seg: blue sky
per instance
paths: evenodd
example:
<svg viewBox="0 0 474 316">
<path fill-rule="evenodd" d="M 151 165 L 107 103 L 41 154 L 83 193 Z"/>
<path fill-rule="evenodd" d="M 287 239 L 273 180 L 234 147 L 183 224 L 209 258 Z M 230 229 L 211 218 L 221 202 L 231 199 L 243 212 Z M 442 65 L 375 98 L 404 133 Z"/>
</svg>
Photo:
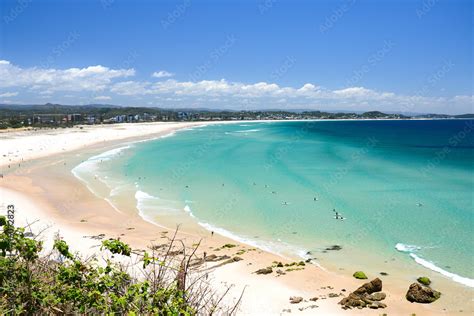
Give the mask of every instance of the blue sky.
<svg viewBox="0 0 474 316">
<path fill-rule="evenodd" d="M 78 104 L 101 103 L 138 106 L 229 108 L 234 109 L 260 109 L 264 108 L 338 110 L 377 110 L 411 112 L 464 113 L 473 111 L 472 2 L 452 0 L 376 1 L 349 0 L 341 1 L 284 1 L 280 0 L 228 1 L 131 1 L 113 0 L 77 1 L 1 0 L 0 8 L 0 103 L 47 103 Z"/>
</svg>

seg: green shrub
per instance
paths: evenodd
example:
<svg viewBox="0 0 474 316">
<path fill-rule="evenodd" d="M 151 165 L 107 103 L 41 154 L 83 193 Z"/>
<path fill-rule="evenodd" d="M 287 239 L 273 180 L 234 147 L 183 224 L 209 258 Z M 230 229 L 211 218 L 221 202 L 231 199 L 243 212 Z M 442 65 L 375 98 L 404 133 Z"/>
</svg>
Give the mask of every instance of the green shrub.
<svg viewBox="0 0 474 316">
<path fill-rule="evenodd" d="M 431 284 L 431 280 L 427 277 L 420 277 L 416 280 L 420 283 L 426 286 L 429 286 Z"/>
<path fill-rule="evenodd" d="M 353 276 L 354 277 L 357 279 L 367 279 L 367 277 L 365 273 L 361 271 L 358 271 L 354 273 Z"/>
<path fill-rule="evenodd" d="M 5 218 L 0 216 L 0 314 L 17 315 L 21 314 L 30 315 L 75 314 L 108 315 L 188 315 L 217 313 L 228 314 L 235 314 L 236 306 L 229 308 L 218 306 L 223 297 L 209 298 L 210 289 L 203 287 L 204 283 L 194 282 L 187 286 L 188 264 L 191 256 L 179 255 L 172 251 L 174 240 L 171 240 L 168 251 L 162 254 L 145 252 L 132 260 L 145 277 L 138 279 L 130 274 L 130 266 L 108 260 L 101 264 L 95 259 L 84 260 L 70 252 L 69 245 L 63 240 L 56 238 L 52 252 L 47 255 L 41 254 L 42 243 L 32 238 L 25 237 L 23 228 L 17 228 L 9 225 Z M 103 241 L 101 249 L 125 256 L 131 256 L 131 247 L 116 238 Z"/>
</svg>

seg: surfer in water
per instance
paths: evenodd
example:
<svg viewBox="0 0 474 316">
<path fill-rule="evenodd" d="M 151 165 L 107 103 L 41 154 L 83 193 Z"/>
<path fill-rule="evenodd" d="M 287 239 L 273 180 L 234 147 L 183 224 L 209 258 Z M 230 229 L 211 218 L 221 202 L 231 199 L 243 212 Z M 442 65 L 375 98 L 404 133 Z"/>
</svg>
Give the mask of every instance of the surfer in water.
<svg viewBox="0 0 474 316">
<path fill-rule="evenodd" d="M 345 218 L 334 209 L 333 210 L 334 214 L 335 212 L 335 217 L 334 217 L 335 219 L 344 220 Z"/>
</svg>

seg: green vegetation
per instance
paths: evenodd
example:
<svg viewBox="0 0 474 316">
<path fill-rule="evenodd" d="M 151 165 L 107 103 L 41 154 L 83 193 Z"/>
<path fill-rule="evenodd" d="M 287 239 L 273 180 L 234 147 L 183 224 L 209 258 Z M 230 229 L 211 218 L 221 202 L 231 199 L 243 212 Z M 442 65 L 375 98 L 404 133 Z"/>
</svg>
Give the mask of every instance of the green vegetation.
<svg viewBox="0 0 474 316">
<path fill-rule="evenodd" d="M 367 277 L 365 273 L 361 271 L 358 271 L 354 273 L 353 276 L 354 277 L 357 279 L 367 279 Z"/>
<path fill-rule="evenodd" d="M 420 277 L 416 280 L 420 283 L 424 285 L 429 286 L 431 284 L 431 280 L 427 277 Z"/>
<path fill-rule="evenodd" d="M 233 248 L 238 246 L 234 244 L 225 244 L 220 248 Z"/>
<path fill-rule="evenodd" d="M 85 260 L 72 253 L 66 241 L 56 238 L 53 249 L 45 255 L 42 242 L 33 238 L 25 237 L 25 229 L 9 225 L 4 216 L 0 216 L 0 314 L 17 315 L 89 314 L 94 315 L 187 315 L 220 313 L 234 315 L 237 305 L 227 308 L 218 306 L 223 296 L 217 297 L 209 293 L 214 293 L 199 277 L 189 281 L 191 259 L 195 253 L 196 247 L 187 255 L 176 254 L 175 247 L 181 247 L 182 243 L 175 243 L 173 237 L 162 254 L 157 252 L 137 254 L 133 253 L 128 245 L 118 239 L 110 239 L 102 242 L 104 262 L 94 259 Z M 113 262 L 114 256 L 118 256 L 120 260 Z M 179 253 L 185 253 L 187 249 L 183 248 Z M 138 279 L 135 275 L 143 276 Z"/>
</svg>

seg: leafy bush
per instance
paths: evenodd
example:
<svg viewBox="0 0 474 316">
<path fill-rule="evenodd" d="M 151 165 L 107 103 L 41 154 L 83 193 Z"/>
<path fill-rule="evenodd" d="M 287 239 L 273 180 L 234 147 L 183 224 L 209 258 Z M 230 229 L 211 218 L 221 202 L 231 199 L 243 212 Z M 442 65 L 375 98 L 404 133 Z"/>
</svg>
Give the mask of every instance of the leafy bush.
<svg viewBox="0 0 474 316">
<path fill-rule="evenodd" d="M 185 247 L 179 251 L 174 250 L 175 234 L 161 254 L 153 248 L 152 253 L 134 254 L 128 245 L 117 239 L 110 239 L 103 242 L 101 247 L 112 254 L 112 260 L 115 254 L 136 263 L 127 265 L 122 262 L 114 262 L 108 259 L 101 263 L 95 258 L 84 260 L 70 252 L 68 244 L 59 238 L 55 240 L 53 250 L 47 255 L 42 255 L 42 242 L 24 235 L 25 229 L 11 226 L 4 217 L 0 215 L 0 314 L 23 314 L 32 315 L 55 314 L 108 314 L 147 315 L 151 314 L 168 315 L 187 315 L 221 313 L 233 315 L 239 302 L 234 306 L 228 308 L 219 306 L 223 296 L 219 296 L 197 275 L 187 284 L 191 273 L 191 260 L 195 255 L 196 247 L 187 256 Z M 138 270 L 143 277 L 139 278 L 134 276 Z"/>
<path fill-rule="evenodd" d="M 420 283 L 424 285 L 429 286 L 431 284 L 431 280 L 427 277 L 420 277 L 416 280 Z"/>
<path fill-rule="evenodd" d="M 367 279 L 367 277 L 365 273 L 361 271 L 358 271 L 354 273 L 353 276 L 354 277 L 357 279 Z"/>
</svg>

